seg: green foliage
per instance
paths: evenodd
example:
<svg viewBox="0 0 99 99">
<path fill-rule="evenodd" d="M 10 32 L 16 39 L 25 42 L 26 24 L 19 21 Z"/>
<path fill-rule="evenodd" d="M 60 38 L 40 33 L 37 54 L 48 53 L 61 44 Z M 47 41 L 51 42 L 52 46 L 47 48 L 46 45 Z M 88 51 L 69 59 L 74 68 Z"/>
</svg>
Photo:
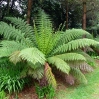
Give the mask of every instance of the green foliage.
<svg viewBox="0 0 99 99">
<path fill-rule="evenodd" d="M 94 46 L 93 50 L 94 48 L 94 51 L 89 51 L 88 53 L 91 57 L 95 59 L 99 59 L 99 45 L 95 45 L 97 46 Z M 95 36 L 97 37 L 93 37 L 93 39 L 99 42 L 99 35 Z"/>
<path fill-rule="evenodd" d="M 55 49 L 53 53 L 53 54 L 58 53 L 62 53 L 70 51 L 79 49 L 80 48 L 84 48 L 85 46 L 98 45 L 99 43 L 96 41 L 90 39 L 84 38 L 85 39 L 81 39 L 73 40 L 71 41 L 66 44 L 65 44 L 58 46 L 59 47 Z"/>
<path fill-rule="evenodd" d="M 86 61 L 86 59 L 83 55 L 76 53 L 64 53 L 66 54 L 57 55 L 55 55 L 63 60 L 68 61 L 78 61 L 76 60 L 81 61 Z"/>
<path fill-rule="evenodd" d="M 54 57 L 49 57 L 48 60 L 49 63 L 55 65 L 57 69 L 61 70 L 63 72 L 68 74 L 70 70 L 70 68 L 68 64 L 64 61 L 61 59 L 57 57 L 53 56 Z"/>
<path fill-rule="evenodd" d="M 88 64 L 88 63 L 81 61 L 77 61 L 73 62 L 75 61 L 71 61 L 67 63 L 72 67 L 79 69 L 82 71 L 87 72 L 92 72 L 93 70 L 93 68 L 89 65 Z"/>
<path fill-rule="evenodd" d="M 14 24 L 15 26 L 20 31 L 20 33 L 22 33 L 22 34 L 20 34 L 20 36 L 22 35 L 24 39 L 24 37 L 30 38 L 30 40 L 34 40 L 34 34 L 33 34 L 33 30 L 31 26 L 29 26 L 29 24 L 27 24 L 28 23 L 20 18 L 16 18 L 16 17 L 5 17 L 6 20 L 9 20 L 12 24 Z M 19 35 L 17 35 L 17 33 L 16 34 L 18 37 Z M 26 38 L 25 41 L 26 41 Z M 24 28 L 23 28 L 24 27 Z M 22 39 L 22 38 L 21 38 Z M 28 40 L 29 40 L 29 39 Z"/>
<path fill-rule="evenodd" d="M 28 48 L 21 50 L 21 51 L 19 55 L 19 58 L 20 56 L 23 60 L 27 60 L 29 62 L 33 63 L 34 65 L 39 62 L 40 63 L 43 65 L 44 65 L 46 59 L 45 58 L 44 54 L 36 48 Z"/>
<path fill-rule="evenodd" d="M 21 44 L 17 42 L 13 41 L 10 41 L 4 40 L 0 42 L 1 47 L 0 50 L 0 57 L 6 57 L 10 56 L 12 52 L 17 51 L 15 50 L 19 51 L 24 48 L 25 48 L 24 45 Z"/>
<path fill-rule="evenodd" d="M 70 72 L 76 79 L 77 77 L 77 79 L 80 83 L 84 83 L 87 84 L 87 80 L 83 73 L 79 70 L 80 69 L 74 68 L 72 67 Z"/>
<path fill-rule="evenodd" d="M 19 75 L 17 80 L 17 78 L 18 77 L 14 75 L 16 78 L 12 78 L 14 79 L 9 81 L 13 81 L 14 80 L 18 88 L 19 87 L 21 89 L 20 85 L 18 81 L 20 78 L 28 76 L 31 76 L 39 80 L 41 77 L 45 76 L 49 84 L 51 84 L 55 89 L 56 85 L 56 81 L 54 76 L 49 65 L 53 68 L 54 66 L 62 72 L 67 74 L 71 73 L 79 79 L 80 76 L 83 80 L 85 76 L 83 74 L 82 75 L 80 70 L 82 70 L 86 69 L 90 70 L 85 63 L 87 60 L 85 56 L 80 53 L 79 53 L 75 50 L 79 50 L 87 46 L 93 46 L 99 44 L 99 42 L 86 38 L 80 38 L 84 35 L 88 36 L 90 38 L 90 33 L 87 32 L 87 31 L 80 29 L 72 29 L 64 31 L 54 31 L 52 24 L 51 18 L 46 14 L 42 11 L 40 10 L 38 14 L 35 18 L 34 22 L 33 27 L 29 26 L 25 21 L 20 18 L 10 17 L 6 17 L 6 19 L 12 22 L 12 24 L 8 24 L 4 22 L 0 22 L 0 34 L 3 35 L 5 40 L 2 40 L 0 43 L 0 58 L 6 57 L 7 58 L 13 63 L 16 65 L 15 68 L 17 67 L 18 63 L 22 62 L 24 67 L 21 71 L 20 76 Z M 72 63 L 71 61 L 80 63 L 81 60 L 84 65 L 78 65 L 78 67 L 74 67 L 74 69 L 72 69 L 73 66 L 70 64 L 68 63 Z M 11 76 L 7 76 L 6 74 L 6 79 L 11 78 Z M 48 66 L 46 70 L 46 67 L 46 63 L 48 63 Z"/>
<path fill-rule="evenodd" d="M 1 89 L 6 90 L 10 93 L 14 92 L 18 92 L 23 89 L 24 81 L 24 80 L 18 78 L 18 76 L 14 76 L 13 78 L 7 74 L 8 75 L 1 75 L 0 78 L 1 79 L 0 84 L 0 89 L 3 90 Z"/>
<path fill-rule="evenodd" d="M 6 93 L 2 90 L 1 92 L 0 90 L 0 99 L 9 99 L 6 97 Z"/>
<path fill-rule="evenodd" d="M 63 42 L 67 43 L 72 40 L 80 38 L 82 38 L 82 35 L 86 35 L 88 38 L 92 38 L 92 35 L 87 32 L 87 31 L 80 29 L 70 29 L 66 30 L 66 32 L 62 35 L 61 40 L 61 42 Z"/>
<path fill-rule="evenodd" d="M 23 89 L 23 88 L 26 82 L 25 79 L 26 78 L 20 79 L 20 73 L 22 69 L 22 65 L 21 67 L 22 64 L 20 64 L 16 67 L 13 67 L 15 66 L 11 63 L 9 61 L 6 65 L 5 63 L 4 66 L 0 67 L 0 75 L 1 73 L 0 78 L 0 90 L 4 90 L 9 92 L 10 93 L 14 92 L 18 92 Z"/>
<path fill-rule="evenodd" d="M 39 99 L 44 99 L 46 96 L 46 99 L 53 99 L 55 95 L 55 91 L 53 87 L 50 85 L 49 85 L 42 87 L 38 86 L 40 85 L 35 84 L 36 92 L 38 96 Z"/>
</svg>

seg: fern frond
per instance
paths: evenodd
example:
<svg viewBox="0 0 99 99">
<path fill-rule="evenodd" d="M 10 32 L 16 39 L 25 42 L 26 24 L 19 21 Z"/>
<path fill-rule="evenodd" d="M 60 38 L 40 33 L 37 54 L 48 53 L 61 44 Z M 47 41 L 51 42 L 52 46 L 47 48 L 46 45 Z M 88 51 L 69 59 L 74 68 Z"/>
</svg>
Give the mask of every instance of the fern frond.
<svg viewBox="0 0 99 99">
<path fill-rule="evenodd" d="M 89 65 L 90 64 L 84 63 L 79 65 L 79 69 L 82 71 L 88 72 L 92 72 L 93 70 L 93 68 Z"/>
<path fill-rule="evenodd" d="M 83 51 L 77 51 L 78 54 L 82 54 L 85 58 L 86 57 L 87 62 L 90 62 L 88 63 L 93 62 L 95 65 L 95 60 L 89 55 Z"/>
<path fill-rule="evenodd" d="M 25 60 L 34 64 L 34 65 L 39 62 L 40 63 L 43 65 L 45 64 L 45 59 L 46 61 L 44 54 L 36 48 L 28 48 L 21 50 L 20 54 L 19 55 L 19 57 L 20 57 L 24 60 Z"/>
<path fill-rule="evenodd" d="M 93 70 L 93 68 L 85 62 L 83 61 L 70 61 L 72 62 L 68 62 L 68 63 L 71 67 L 76 68 L 82 71 L 88 72 L 92 72 Z"/>
<path fill-rule="evenodd" d="M 31 68 L 28 70 L 28 75 L 33 77 L 33 78 L 38 80 L 42 78 L 44 75 L 44 68 L 42 67 L 38 67 L 40 68 L 36 68 L 35 70 Z"/>
<path fill-rule="evenodd" d="M 35 36 L 33 32 L 33 28 L 28 24 L 27 23 L 27 22 L 20 18 L 12 17 L 6 17 L 4 18 L 8 20 L 12 22 L 11 23 L 15 25 L 17 29 L 21 30 L 21 31 L 24 35 L 24 36 L 29 38 L 30 40 L 34 42 L 35 41 L 34 36 Z"/>
<path fill-rule="evenodd" d="M 55 56 L 51 57 L 50 56 L 47 60 L 49 63 L 55 65 L 57 69 L 58 69 L 62 72 L 69 74 L 70 68 L 68 64 L 66 62 L 59 58 Z"/>
<path fill-rule="evenodd" d="M 50 17 L 47 15 L 42 11 L 36 16 L 37 18 L 35 21 L 34 28 L 34 32 L 36 36 L 35 36 L 39 50 L 43 52 L 45 54 L 49 53 L 49 49 L 51 49 L 51 47 L 49 47 L 52 43 L 53 45 L 51 37 L 52 39 L 53 35 L 52 37 L 53 29 L 52 31 L 53 27 L 52 29 L 52 24 L 50 20 Z"/>
<path fill-rule="evenodd" d="M 66 30 L 66 32 L 63 32 L 63 34 L 60 40 L 62 44 L 65 43 L 70 42 L 70 41 L 75 39 L 82 38 L 83 35 L 85 35 L 91 38 L 92 38 L 91 34 L 86 31 L 82 29 L 68 29 L 70 30 Z"/>
<path fill-rule="evenodd" d="M 0 57 L 6 57 L 11 55 L 11 53 L 15 51 L 25 49 L 23 48 L 27 47 L 17 42 L 13 41 L 2 40 L 4 41 L 0 42 L 0 47 L 1 45 L 0 50 Z"/>
<path fill-rule="evenodd" d="M 55 90 L 57 86 L 55 78 L 50 67 L 48 63 L 45 63 L 45 66 L 44 73 L 49 85 L 53 85 L 52 86 Z"/>
<path fill-rule="evenodd" d="M 58 40 L 59 42 L 61 34 L 59 33 L 54 33 L 56 34 L 52 34 L 52 36 L 49 41 L 47 48 L 47 50 L 46 55 L 47 53 L 50 57 L 52 55 L 50 54 L 54 51 L 53 50 L 57 48 Z"/>
<path fill-rule="evenodd" d="M 34 44 L 30 41 L 32 40 L 29 40 L 29 39 L 25 37 L 24 33 L 23 33 L 19 30 L 17 29 L 13 26 L 10 24 L 9 26 L 8 24 L 4 22 L 0 22 L 0 34 L 4 36 L 5 39 L 10 40 L 14 40 L 22 43 L 29 46 L 32 46 Z"/>
<path fill-rule="evenodd" d="M 57 57 L 63 60 L 68 61 L 72 61 L 77 60 L 82 61 L 86 61 L 86 59 L 83 55 L 75 53 L 66 53 L 64 54 L 56 55 Z"/>
<path fill-rule="evenodd" d="M 55 49 L 53 53 L 53 54 L 66 52 L 69 51 L 75 50 L 81 48 L 83 48 L 87 46 L 91 46 L 98 45 L 99 43 L 99 42 L 95 41 L 91 39 L 84 38 L 82 39 L 73 40 L 69 42 L 66 44 L 65 44 L 58 46 L 59 47 Z"/>
<path fill-rule="evenodd" d="M 22 70 L 20 74 L 20 78 L 24 78 L 28 76 L 28 73 L 29 67 L 25 64 L 23 69 Z"/>
<path fill-rule="evenodd" d="M 21 57 L 19 57 L 20 51 L 16 51 L 12 53 L 9 58 L 10 62 L 14 63 L 15 64 L 21 61 L 22 61 Z"/>
<path fill-rule="evenodd" d="M 17 39 L 19 42 L 23 37 L 24 39 L 24 34 L 22 34 L 20 30 L 16 29 L 15 28 L 15 27 L 10 24 L 9 26 L 8 24 L 4 22 L 0 22 L 0 34 L 4 36 L 4 38 L 11 39 L 9 38 Z M 18 36 L 19 36 L 19 37 L 18 38 Z"/>
<path fill-rule="evenodd" d="M 85 76 L 79 69 L 71 67 L 70 74 L 72 75 L 81 83 L 87 84 L 87 80 Z"/>
</svg>

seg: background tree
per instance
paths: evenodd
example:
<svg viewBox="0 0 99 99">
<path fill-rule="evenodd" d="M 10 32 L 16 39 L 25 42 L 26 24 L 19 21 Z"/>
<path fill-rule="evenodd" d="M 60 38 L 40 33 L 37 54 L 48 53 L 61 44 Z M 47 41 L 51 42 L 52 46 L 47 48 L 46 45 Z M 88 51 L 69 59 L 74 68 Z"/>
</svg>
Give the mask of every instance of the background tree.
<svg viewBox="0 0 99 99">
<path fill-rule="evenodd" d="M 31 12 L 33 0 L 28 0 L 28 4 L 27 15 L 27 22 L 29 25 L 30 22 Z"/>
<path fill-rule="evenodd" d="M 97 22 L 96 20 L 98 19 L 97 12 L 99 8 L 98 9 L 99 1 L 97 0 L 85 0 L 85 1 L 83 0 L 68 0 L 68 3 L 67 2 L 66 4 L 67 0 L 33 0 L 33 5 L 31 11 L 31 20 L 35 19 L 34 18 L 34 16 L 38 11 L 38 9 L 45 9 L 43 10 L 51 16 L 54 23 L 55 30 L 56 29 L 57 29 L 59 25 L 59 24 L 64 23 L 67 19 L 68 25 L 69 28 L 88 28 L 95 24 Z M 2 20 L 4 16 L 7 16 L 8 11 L 9 13 L 9 16 L 15 16 L 24 18 L 25 15 L 27 15 L 28 3 L 28 1 L 26 0 L 8 0 L 10 1 L 9 4 L 9 11 L 7 9 L 6 11 L 8 3 L 7 0 L 1 0 L 0 3 L 0 20 Z M 85 14 L 84 15 L 83 10 L 83 2 L 84 2 L 86 1 L 86 10 L 87 10 Z M 86 17 L 86 18 L 82 20 L 82 17 L 85 15 Z M 68 11 L 66 9 L 66 5 L 68 4 Z M 84 25 L 86 27 L 84 27 L 83 26 Z M 67 11 L 68 13 L 66 14 Z M 65 16 L 68 15 L 67 17 Z M 27 20 L 26 17 L 25 19 Z M 83 23 L 83 25 L 81 24 Z"/>
</svg>

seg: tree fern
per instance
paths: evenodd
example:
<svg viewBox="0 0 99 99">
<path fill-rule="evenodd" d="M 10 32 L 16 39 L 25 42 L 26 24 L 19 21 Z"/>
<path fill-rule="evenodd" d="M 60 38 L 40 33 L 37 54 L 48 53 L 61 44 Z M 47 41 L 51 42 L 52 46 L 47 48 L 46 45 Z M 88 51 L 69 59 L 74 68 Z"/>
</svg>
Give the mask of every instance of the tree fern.
<svg viewBox="0 0 99 99">
<path fill-rule="evenodd" d="M 16 51 L 14 52 L 10 55 L 9 60 L 15 64 L 18 62 L 22 61 L 21 57 L 19 57 L 20 51 Z"/>
<path fill-rule="evenodd" d="M 0 57 L 7 57 L 5 56 L 9 57 L 10 56 L 12 52 L 19 50 L 23 50 L 22 49 L 27 47 L 17 42 L 13 41 L 10 41 L 4 40 L 0 42 L 0 47 L 1 45 L 0 52 Z"/>
<path fill-rule="evenodd" d="M 44 75 L 44 68 L 42 67 L 40 67 L 35 69 L 29 68 L 29 69 L 27 74 L 38 80 L 42 78 Z"/>
<path fill-rule="evenodd" d="M 84 61 L 78 61 L 80 62 L 76 61 L 71 61 L 67 63 L 71 66 L 71 67 L 76 68 L 82 71 L 87 72 L 92 72 L 93 70 L 93 68 L 88 64 Z"/>
<path fill-rule="evenodd" d="M 87 46 L 96 45 L 98 45 L 99 43 L 96 41 L 90 39 L 84 38 L 85 39 L 81 39 L 73 40 L 71 41 L 66 44 L 65 44 L 58 46 L 59 47 L 55 49 L 53 53 L 53 54 L 58 53 L 62 53 L 74 50 L 81 48 L 83 48 Z"/>
<path fill-rule="evenodd" d="M 72 67 L 70 73 L 71 74 L 78 80 L 79 80 L 80 84 L 81 83 L 87 84 L 87 80 L 85 76 L 79 69 L 75 68 Z"/>
<path fill-rule="evenodd" d="M 67 43 L 75 39 L 82 38 L 83 35 L 85 35 L 89 37 L 90 38 L 92 38 L 91 34 L 86 31 L 82 29 L 70 29 L 68 30 L 64 31 L 66 32 L 62 32 L 63 34 L 60 39 L 61 43 L 64 44 L 62 43 Z"/>
<path fill-rule="evenodd" d="M 81 50 L 76 52 L 79 52 L 77 53 L 84 55 L 82 56 L 86 57 L 87 62 L 90 63 L 92 62 L 94 65 L 91 66 L 96 66 L 95 60 L 89 55 L 83 51 Z"/>
<path fill-rule="evenodd" d="M 70 70 L 70 68 L 68 64 L 61 59 L 55 56 L 51 57 L 50 57 L 47 59 L 49 63 L 55 65 L 57 69 L 61 70 L 63 72 L 68 74 Z"/>
<path fill-rule="evenodd" d="M 61 60 L 70 61 L 74 61 L 79 60 L 79 61 L 83 60 L 81 61 L 86 61 L 86 59 L 83 55 L 76 53 L 66 53 L 64 54 L 56 55 L 57 57 L 63 59 Z"/>
<path fill-rule="evenodd" d="M 90 66 L 85 63 L 88 60 L 86 56 L 81 53 L 80 53 L 81 48 L 83 48 L 87 46 L 93 46 L 99 44 L 98 42 L 87 38 L 81 38 L 83 34 L 84 35 L 88 35 L 89 38 L 91 38 L 91 36 L 87 31 L 80 29 L 72 29 L 64 31 L 60 30 L 56 31 L 54 31 L 52 24 L 51 17 L 50 19 L 49 15 L 45 14 L 44 11 L 39 11 L 38 15 L 36 16 L 33 24 L 33 28 L 23 20 L 20 18 L 10 17 L 6 17 L 6 20 L 12 21 L 11 22 L 8 26 L 8 24 L 4 22 L 0 22 L 0 34 L 3 35 L 3 36 L 5 40 L 1 41 L 0 44 L 0 59 L 7 58 L 13 63 L 17 65 L 17 64 L 21 62 L 24 63 L 24 68 L 21 73 L 20 78 L 23 77 L 30 75 L 31 76 L 34 78 L 39 80 L 40 79 L 44 76 L 46 76 L 46 80 L 47 78 L 49 84 L 52 84 L 53 87 L 56 88 L 56 83 L 55 78 L 51 70 L 51 68 L 55 67 L 65 74 L 71 74 L 78 78 L 81 82 L 81 79 L 86 82 L 85 76 L 84 76 L 80 70 L 91 70 Z M 72 66 L 71 62 L 73 62 L 77 65 Z M 80 52 L 78 52 L 76 51 L 79 50 Z M 78 63 L 80 64 L 76 64 L 76 62 Z"/>
<path fill-rule="evenodd" d="M 34 65 L 39 62 L 39 64 L 40 62 L 43 66 L 46 60 L 44 54 L 36 48 L 27 48 L 25 49 L 24 49 L 20 52 L 19 57 L 23 58 L 22 59 L 33 63 Z"/>
<path fill-rule="evenodd" d="M 28 23 L 20 18 L 12 17 L 5 17 L 5 19 L 11 21 L 11 23 L 13 23 L 16 27 L 17 29 L 21 30 L 21 31 L 24 35 L 24 36 L 29 38 L 30 40 L 34 41 L 34 36 L 35 36 L 33 32 L 33 28 L 28 24 L 26 24 Z"/>
<path fill-rule="evenodd" d="M 44 54 L 49 53 L 48 50 L 52 48 L 54 48 L 50 45 L 53 45 L 52 40 L 53 35 L 51 34 L 53 33 L 52 26 L 49 16 L 45 14 L 45 13 L 41 11 L 39 15 L 38 13 L 36 20 L 35 21 L 34 28 L 34 32 L 36 36 L 36 39 L 38 47 Z M 48 46 L 51 46 L 51 47 L 48 48 Z M 35 26 L 36 24 L 36 28 Z"/>
<path fill-rule="evenodd" d="M 10 40 L 14 40 L 19 42 L 24 43 L 28 46 L 30 46 L 32 45 L 31 42 L 32 44 L 31 40 L 25 37 L 24 33 L 23 33 L 18 29 L 14 28 L 16 27 L 11 25 L 12 24 L 8 25 L 8 24 L 4 22 L 0 22 L 0 34 L 4 36 L 5 39 Z"/>
</svg>

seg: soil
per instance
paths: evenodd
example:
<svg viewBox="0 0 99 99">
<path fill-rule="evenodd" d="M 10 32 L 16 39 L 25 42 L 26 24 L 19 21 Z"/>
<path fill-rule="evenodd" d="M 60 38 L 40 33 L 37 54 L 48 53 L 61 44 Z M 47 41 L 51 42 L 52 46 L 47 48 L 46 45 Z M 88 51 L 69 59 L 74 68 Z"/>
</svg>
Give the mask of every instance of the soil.
<svg viewBox="0 0 99 99">
<path fill-rule="evenodd" d="M 33 85 L 29 87 L 30 86 L 28 86 L 21 91 L 18 95 L 17 98 L 16 97 L 16 95 L 14 94 L 10 95 L 10 98 L 9 99 L 38 99 L 37 95 L 35 91 L 35 87 Z M 57 77 L 57 82 L 58 80 L 57 85 L 57 90 L 55 91 L 64 90 L 65 90 L 67 86 L 64 81 L 63 81 L 61 77 Z"/>
<path fill-rule="evenodd" d="M 9 99 L 38 99 L 36 92 L 35 92 L 35 87 L 34 86 L 31 86 L 31 87 L 27 87 L 23 89 L 23 90 L 18 94 L 18 96 L 15 95 L 15 94 L 12 94 Z M 17 97 L 17 98 L 16 98 Z"/>
</svg>

